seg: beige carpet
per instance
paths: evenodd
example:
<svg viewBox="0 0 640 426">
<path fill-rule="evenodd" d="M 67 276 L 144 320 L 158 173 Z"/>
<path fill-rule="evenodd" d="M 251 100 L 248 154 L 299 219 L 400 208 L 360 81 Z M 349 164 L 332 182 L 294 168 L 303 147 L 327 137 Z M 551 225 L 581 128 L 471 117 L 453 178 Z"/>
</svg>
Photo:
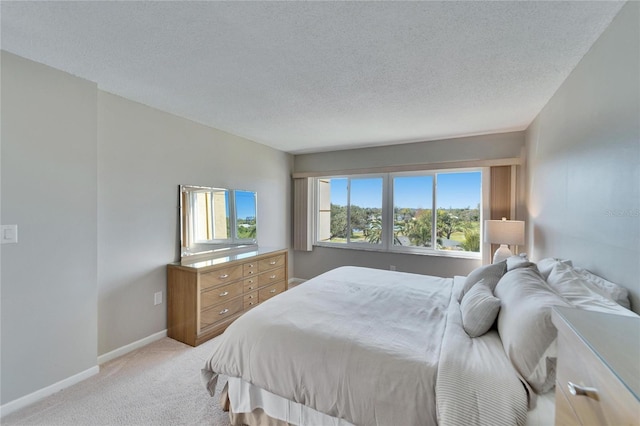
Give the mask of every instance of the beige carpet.
<svg viewBox="0 0 640 426">
<path fill-rule="evenodd" d="M 210 352 L 212 340 L 194 348 L 171 339 L 165 338 L 102 365 L 99 374 L 3 418 L 2 425 L 176 425 L 204 425 L 229 426 L 228 414 L 221 410 L 219 403 L 219 393 L 226 382 L 226 377 L 220 377 L 215 397 L 210 397 L 201 382 L 200 371 Z"/>
</svg>

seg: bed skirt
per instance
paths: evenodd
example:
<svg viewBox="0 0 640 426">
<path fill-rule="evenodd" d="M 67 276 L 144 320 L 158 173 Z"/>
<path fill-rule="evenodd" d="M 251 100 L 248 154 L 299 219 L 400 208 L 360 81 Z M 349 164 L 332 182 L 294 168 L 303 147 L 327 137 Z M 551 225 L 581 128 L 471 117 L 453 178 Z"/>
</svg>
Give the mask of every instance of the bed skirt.
<svg viewBox="0 0 640 426">
<path fill-rule="evenodd" d="M 295 426 L 287 422 L 268 416 L 263 409 L 259 408 L 254 409 L 251 413 L 234 413 L 231 407 L 228 391 L 228 381 L 224 387 L 220 399 L 220 403 L 223 410 L 224 411 L 228 412 L 231 425 L 234 426 L 264 426 Z"/>
<path fill-rule="evenodd" d="M 231 407 L 228 388 L 229 384 L 227 381 L 224 386 L 220 399 L 220 403 L 223 410 L 229 412 L 230 425 L 235 426 L 297 426 L 291 423 L 271 417 L 261 408 L 256 408 L 252 411 L 247 413 L 234 413 Z M 540 426 L 552 424 L 555 418 L 555 392 L 553 390 L 545 394 L 538 396 L 536 408 L 528 413 L 527 422 L 527 426 Z"/>
</svg>

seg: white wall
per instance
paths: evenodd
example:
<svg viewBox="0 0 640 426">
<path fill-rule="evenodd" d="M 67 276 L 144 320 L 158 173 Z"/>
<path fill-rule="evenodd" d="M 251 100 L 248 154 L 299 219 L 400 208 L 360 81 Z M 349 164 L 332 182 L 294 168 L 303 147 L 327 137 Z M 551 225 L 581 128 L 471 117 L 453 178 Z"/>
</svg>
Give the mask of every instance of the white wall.
<svg viewBox="0 0 640 426">
<path fill-rule="evenodd" d="M 551 256 L 569 258 L 577 264 L 631 289 L 633 309 L 640 312 L 640 77 L 640 3 L 629 1 L 551 99 L 528 129 L 526 135 L 527 154 L 529 251 L 535 259 Z"/>
<path fill-rule="evenodd" d="M 1 101 L 2 105 L 1 130 L 2 224 L 19 224 L 19 243 L 2 246 L 1 355 L 1 400 L 3 404 L 96 366 L 97 348 L 97 165 L 96 84 L 47 67 L 2 51 Z"/>
<path fill-rule="evenodd" d="M 166 297 L 166 264 L 177 260 L 179 231 L 178 210 L 178 184 L 190 184 L 252 190 L 258 193 L 258 239 L 260 245 L 286 248 L 290 246 L 290 176 L 292 169 L 292 156 L 261 145 L 128 100 L 99 90 L 98 96 L 98 214 L 99 354 L 103 354 L 166 328 L 166 304 L 153 306 L 153 294 L 161 290 Z"/>
<path fill-rule="evenodd" d="M 445 277 L 451 277 L 455 275 L 466 275 L 481 264 L 481 260 L 425 255 L 380 252 L 324 247 L 314 247 L 312 252 L 301 252 L 295 251 L 294 273 L 296 278 L 309 279 L 331 269 L 341 266 L 357 266 L 388 270 L 390 265 L 394 265 L 398 271 Z"/>
<path fill-rule="evenodd" d="M 524 146 L 524 132 L 510 132 L 504 133 L 424 142 L 326 152 L 311 154 L 295 155 L 295 172 L 326 172 L 330 171 L 406 165 L 479 160 L 484 160 L 521 157 L 521 150 Z"/>
<path fill-rule="evenodd" d="M 329 173 L 333 170 L 362 169 L 380 167 L 453 162 L 458 161 L 487 160 L 520 157 L 524 146 L 524 132 L 505 133 L 426 142 L 299 155 L 295 156 L 295 172 L 325 172 Z M 353 265 L 385 269 L 394 264 L 398 271 L 419 273 L 447 277 L 458 275 L 465 275 L 481 264 L 481 260 L 409 254 L 388 253 L 324 247 L 314 247 L 312 252 L 294 251 L 294 277 L 307 279 L 339 266 Z"/>
<path fill-rule="evenodd" d="M 166 329 L 166 303 L 154 307 L 152 294 L 162 290 L 166 298 L 166 264 L 178 260 L 178 184 L 208 185 L 253 190 L 258 192 L 259 245 L 288 248 L 291 240 L 290 188 L 293 156 L 101 91 L 95 84 L 2 51 L 2 87 L 1 204 L 2 224 L 19 224 L 19 244 L 2 246 L 1 376 L 2 408 L 19 406 L 17 401 L 32 400 L 74 375 L 96 369 L 97 357 Z"/>
</svg>

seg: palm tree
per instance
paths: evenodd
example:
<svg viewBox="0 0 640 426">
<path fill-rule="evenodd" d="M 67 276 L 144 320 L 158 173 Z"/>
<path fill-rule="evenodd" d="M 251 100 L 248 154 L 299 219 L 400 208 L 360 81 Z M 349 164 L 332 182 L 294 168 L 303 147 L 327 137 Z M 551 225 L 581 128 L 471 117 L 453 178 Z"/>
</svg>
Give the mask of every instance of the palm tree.
<svg viewBox="0 0 640 426">
<path fill-rule="evenodd" d="M 429 210 L 425 210 L 416 215 L 411 222 L 406 235 L 409 237 L 413 245 L 418 246 L 429 246 L 431 243 L 432 226 L 431 219 L 431 213 Z"/>
<path fill-rule="evenodd" d="M 461 248 L 466 251 L 476 252 L 480 252 L 480 233 L 478 229 L 470 228 L 470 227 L 464 230 L 465 241 L 460 244 Z"/>
<path fill-rule="evenodd" d="M 382 232 L 382 220 L 380 216 L 374 216 L 369 219 L 368 224 L 367 242 L 374 244 L 378 244 L 381 242 Z"/>
</svg>

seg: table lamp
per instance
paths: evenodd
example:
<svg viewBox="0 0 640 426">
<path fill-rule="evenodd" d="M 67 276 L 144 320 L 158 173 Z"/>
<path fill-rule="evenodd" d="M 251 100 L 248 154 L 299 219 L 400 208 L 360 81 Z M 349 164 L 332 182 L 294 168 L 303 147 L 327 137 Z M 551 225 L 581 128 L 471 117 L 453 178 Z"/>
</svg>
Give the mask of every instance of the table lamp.
<svg viewBox="0 0 640 426">
<path fill-rule="evenodd" d="M 506 217 L 501 220 L 484 220 L 484 242 L 496 244 L 501 244 L 494 254 L 493 263 L 497 263 L 506 259 L 513 255 L 508 245 L 524 245 L 524 230 L 525 221 L 506 220 Z"/>
</svg>

